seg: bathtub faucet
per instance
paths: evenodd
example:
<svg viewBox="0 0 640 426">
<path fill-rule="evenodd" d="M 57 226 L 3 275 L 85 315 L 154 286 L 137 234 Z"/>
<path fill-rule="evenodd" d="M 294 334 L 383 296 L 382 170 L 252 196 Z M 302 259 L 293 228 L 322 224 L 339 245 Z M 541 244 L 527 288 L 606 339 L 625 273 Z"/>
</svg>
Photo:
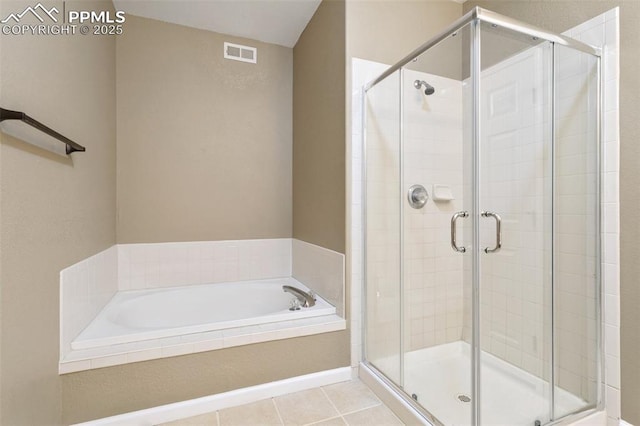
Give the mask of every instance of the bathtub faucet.
<svg viewBox="0 0 640 426">
<path fill-rule="evenodd" d="M 295 287 L 287 285 L 283 285 L 283 291 L 293 294 L 300 302 L 303 307 L 311 307 L 315 305 L 316 298 L 312 292 L 305 292 Z"/>
</svg>

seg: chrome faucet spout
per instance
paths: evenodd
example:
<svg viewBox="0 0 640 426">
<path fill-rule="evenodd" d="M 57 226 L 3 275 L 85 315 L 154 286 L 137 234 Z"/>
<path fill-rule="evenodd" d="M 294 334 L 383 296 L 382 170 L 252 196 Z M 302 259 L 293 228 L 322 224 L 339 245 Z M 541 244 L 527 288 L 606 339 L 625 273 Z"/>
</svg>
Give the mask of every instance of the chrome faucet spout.
<svg viewBox="0 0 640 426">
<path fill-rule="evenodd" d="M 292 286 L 287 285 L 283 285 L 283 291 L 293 294 L 300 302 L 303 307 L 311 307 L 315 305 L 316 298 L 312 292 L 306 292 L 302 290 Z"/>
</svg>

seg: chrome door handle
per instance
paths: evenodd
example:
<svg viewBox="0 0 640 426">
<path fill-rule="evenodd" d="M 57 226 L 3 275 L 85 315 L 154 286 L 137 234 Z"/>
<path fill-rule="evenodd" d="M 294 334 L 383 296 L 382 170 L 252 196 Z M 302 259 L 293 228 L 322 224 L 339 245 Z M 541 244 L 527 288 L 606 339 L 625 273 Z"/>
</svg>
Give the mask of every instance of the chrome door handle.
<svg viewBox="0 0 640 426">
<path fill-rule="evenodd" d="M 455 252 L 466 253 L 466 248 L 457 246 L 456 241 L 456 223 L 457 219 L 461 217 L 465 218 L 469 216 L 467 211 L 459 211 L 454 214 L 451 219 L 451 246 Z"/>
<path fill-rule="evenodd" d="M 501 248 L 502 244 L 501 237 L 501 223 L 502 219 L 497 213 L 486 211 L 481 212 L 481 217 L 493 217 L 496 222 L 496 243 L 493 248 L 487 247 L 484 250 L 485 253 L 493 253 L 498 252 Z"/>
</svg>

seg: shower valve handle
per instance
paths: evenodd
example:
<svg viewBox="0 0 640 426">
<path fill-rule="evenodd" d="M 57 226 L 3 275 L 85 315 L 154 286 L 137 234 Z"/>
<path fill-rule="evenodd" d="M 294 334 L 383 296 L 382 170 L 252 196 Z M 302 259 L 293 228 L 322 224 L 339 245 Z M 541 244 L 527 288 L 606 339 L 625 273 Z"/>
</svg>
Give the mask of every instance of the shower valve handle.
<svg viewBox="0 0 640 426">
<path fill-rule="evenodd" d="M 465 218 L 469 215 L 467 211 L 459 211 L 454 214 L 451 219 L 451 246 L 455 252 L 466 253 L 466 247 L 459 247 L 456 242 L 457 238 L 456 233 L 456 223 L 457 219 L 461 217 Z"/>
</svg>

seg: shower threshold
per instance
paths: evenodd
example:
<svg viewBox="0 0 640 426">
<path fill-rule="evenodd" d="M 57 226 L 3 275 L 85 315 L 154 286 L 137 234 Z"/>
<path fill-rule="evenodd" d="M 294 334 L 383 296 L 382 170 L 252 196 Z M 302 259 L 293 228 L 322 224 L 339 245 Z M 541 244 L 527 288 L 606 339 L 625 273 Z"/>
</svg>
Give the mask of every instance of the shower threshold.
<svg viewBox="0 0 640 426">
<path fill-rule="evenodd" d="M 408 352 L 405 356 L 405 390 L 410 394 L 416 394 L 420 403 L 434 416 L 445 425 L 470 425 L 471 402 L 462 396 L 471 396 L 470 376 L 471 377 L 470 345 L 465 342 L 458 341 L 429 348 Z M 482 425 L 533 425 L 538 418 L 545 424 L 549 409 L 549 385 L 541 379 L 492 355 L 483 352 L 481 373 L 481 411 Z M 588 403 L 581 398 L 565 390 L 556 387 L 556 416 L 572 413 L 586 407 Z"/>
</svg>

